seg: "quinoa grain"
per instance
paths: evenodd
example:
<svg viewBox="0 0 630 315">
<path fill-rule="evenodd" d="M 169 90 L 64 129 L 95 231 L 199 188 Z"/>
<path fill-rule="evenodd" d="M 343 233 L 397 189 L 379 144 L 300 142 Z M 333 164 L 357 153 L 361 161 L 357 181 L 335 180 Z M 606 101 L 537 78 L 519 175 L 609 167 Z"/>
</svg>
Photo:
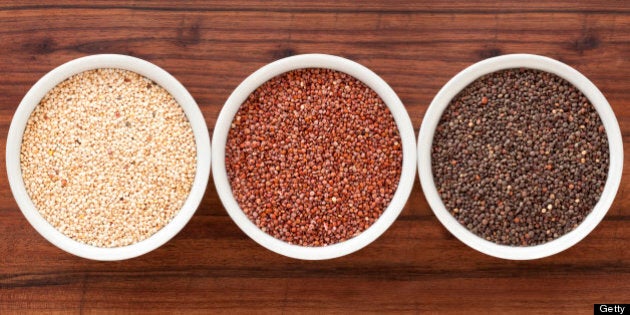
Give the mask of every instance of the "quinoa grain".
<svg viewBox="0 0 630 315">
<path fill-rule="evenodd" d="M 307 68 L 287 72 L 268 81 L 255 90 L 241 106 L 236 115 L 228 135 L 225 158 L 228 177 L 235 198 L 246 215 L 263 231 L 282 241 L 303 246 L 323 246 L 345 241 L 363 232 L 377 220 L 389 204 L 397 188 L 402 166 L 401 139 L 395 122 L 387 107 L 376 93 L 360 81 L 346 74 L 334 70 Z"/>
<path fill-rule="evenodd" d="M 168 92 L 148 79 L 133 72 L 117 69 L 96 69 L 77 74 L 60 83 L 44 96 L 28 120 L 21 148 L 21 171 L 28 194 L 41 215 L 60 232 L 77 241 L 99 247 L 116 247 L 129 245 L 146 239 L 165 226 L 181 208 L 190 191 L 196 170 L 196 148 L 192 129 L 182 109 Z"/>
<path fill-rule="evenodd" d="M 604 127 L 595 109 L 584 95 L 567 81 L 553 74 L 529 69 L 509 69 L 488 74 L 476 80 L 454 97 L 442 115 L 435 132 L 431 153 L 433 176 L 442 201 L 459 222 L 480 237 L 499 244 L 517 246 L 530 246 L 546 243 L 575 229 L 591 211 L 599 199 L 606 182 L 609 163 L 609 149 Z"/>
</svg>

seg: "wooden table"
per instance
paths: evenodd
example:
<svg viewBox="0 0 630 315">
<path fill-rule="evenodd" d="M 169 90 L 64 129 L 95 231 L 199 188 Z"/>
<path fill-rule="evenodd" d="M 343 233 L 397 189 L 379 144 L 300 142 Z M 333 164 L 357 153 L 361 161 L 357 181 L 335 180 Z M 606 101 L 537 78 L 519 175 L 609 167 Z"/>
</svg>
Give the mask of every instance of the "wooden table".
<svg viewBox="0 0 630 315">
<path fill-rule="evenodd" d="M 278 0 L 260 1 L 123 2 L 119 1 L 85 1 L 39 5 L 36 0 L 3 1 L 0 7 L 0 144 L 4 149 L 10 120 L 23 95 L 44 73 L 69 60 L 90 54 L 119 53 L 141 57 L 166 69 L 183 83 L 199 103 L 211 131 L 225 98 L 246 76 L 267 63 L 294 54 L 318 52 L 344 56 L 370 68 L 389 82 L 405 104 L 417 131 L 431 99 L 448 79 L 470 64 L 491 56 L 521 52 L 545 55 L 570 64 L 591 79 L 607 97 L 617 115 L 627 145 L 630 116 L 630 1 L 541 1 L 373 1 L 357 4 L 352 0 L 322 0 L 311 3 Z M 218 198 L 212 181 L 195 216 L 173 240 L 151 253 L 132 260 L 116 262 L 98 262 L 77 258 L 48 243 L 29 225 L 17 207 L 7 183 L 3 153 L 0 192 L 0 314 L 26 311 L 203 313 L 228 312 L 431 312 L 450 313 L 495 311 L 502 312 L 593 314 L 593 303 L 630 303 L 630 198 L 624 191 L 630 188 L 627 166 L 617 198 L 602 223 L 581 243 L 553 257 L 532 261 L 507 261 L 480 254 L 458 241 L 438 222 L 426 202 L 417 180 L 404 212 L 387 232 L 363 250 L 342 258 L 325 261 L 299 261 L 274 254 L 249 239 L 228 217 Z"/>
</svg>

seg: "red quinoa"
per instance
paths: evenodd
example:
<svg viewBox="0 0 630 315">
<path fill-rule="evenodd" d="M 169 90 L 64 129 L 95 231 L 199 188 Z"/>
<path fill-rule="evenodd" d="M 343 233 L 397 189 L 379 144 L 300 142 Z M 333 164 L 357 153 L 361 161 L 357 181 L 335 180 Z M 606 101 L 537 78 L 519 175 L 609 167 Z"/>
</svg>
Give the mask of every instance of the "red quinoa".
<svg viewBox="0 0 630 315">
<path fill-rule="evenodd" d="M 268 81 L 255 90 L 241 106 L 232 123 L 226 146 L 226 165 L 229 181 L 236 200 L 249 219 L 265 232 L 288 243 L 306 246 L 323 246 L 345 241 L 361 233 L 376 221 L 389 204 L 396 190 L 401 173 L 402 159 L 401 139 L 395 122 L 387 107 L 376 93 L 360 81 L 342 72 L 325 69 L 308 68 L 287 72 Z"/>
</svg>

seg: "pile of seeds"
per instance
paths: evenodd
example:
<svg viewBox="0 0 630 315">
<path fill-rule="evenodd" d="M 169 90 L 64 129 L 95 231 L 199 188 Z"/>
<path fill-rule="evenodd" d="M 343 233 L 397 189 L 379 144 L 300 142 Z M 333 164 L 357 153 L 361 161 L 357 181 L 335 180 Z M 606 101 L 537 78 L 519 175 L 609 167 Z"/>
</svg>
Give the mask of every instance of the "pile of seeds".
<svg viewBox="0 0 630 315">
<path fill-rule="evenodd" d="M 46 94 L 29 118 L 21 146 L 21 169 L 27 191 L 41 215 L 58 230 L 77 241 L 99 247 L 113 247 L 124 246 L 144 240 L 165 226 L 181 208 L 190 191 L 196 170 L 196 148 L 192 129 L 181 107 L 167 91 L 148 79 L 130 71 L 115 69 L 97 69 L 75 75 L 62 82 Z"/>
<path fill-rule="evenodd" d="M 566 234 L 578 226 L 590 212 L 599 199 L 606 181 L 609 164 L 608 142 L 602 122 L 589 100 L 569 82 L 553 74 L 529 69 L 509 69 L 485 75 L 472 83 L 452 99 L 442 116 L 433 139 L 432 156 L 433 176 L 439 193 L 446 207 L 457 220 L 475 234 L 495 243 L 518 246 L 529 246 L 545 243 Z"/>
<path fill-rule="evenodd" d="M 376 93 L 360 81 L 346 74 L 332 70 L 308 68 L 288 72 L 269 80 L 252 93 L 237 112 L 228 135 L 226 147 L 226 166 L 231 188 L 238 203 L 250 220 L 267 233 L 283 241 L 304 246 L 323 246 L 340 242 L 358 235 L 376 221 L 389 204 L 397 187 L 401 172 L 402 160 L 401 140 L 394 120 L 387 107 Z"/>
</svg>

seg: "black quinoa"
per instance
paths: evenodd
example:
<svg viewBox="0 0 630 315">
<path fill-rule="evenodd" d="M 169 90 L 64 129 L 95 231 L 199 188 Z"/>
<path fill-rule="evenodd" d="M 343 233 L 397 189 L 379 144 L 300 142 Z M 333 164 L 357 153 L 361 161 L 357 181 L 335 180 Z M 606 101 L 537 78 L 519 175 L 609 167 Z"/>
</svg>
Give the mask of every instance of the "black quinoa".
<svg viewBox="0 0 630 315">
<path fill-rule="evenodd" d="M 476 80 L 454 97 L 442 115 L 434 136 L 431 155 L 434 180 L 440 196 L 449 212 L 465 227 L 482 238 L 502 245 L 523 246 L 539 245 L 555 239 L 575 229 L 591 211 L 601 196 L 607 177 L 609 162 L 608 140 L 601 119 L 588 99 L 569 82 L 553 74 L 531 69 L 509 69 L 488 74 Z"/>
</svg>

